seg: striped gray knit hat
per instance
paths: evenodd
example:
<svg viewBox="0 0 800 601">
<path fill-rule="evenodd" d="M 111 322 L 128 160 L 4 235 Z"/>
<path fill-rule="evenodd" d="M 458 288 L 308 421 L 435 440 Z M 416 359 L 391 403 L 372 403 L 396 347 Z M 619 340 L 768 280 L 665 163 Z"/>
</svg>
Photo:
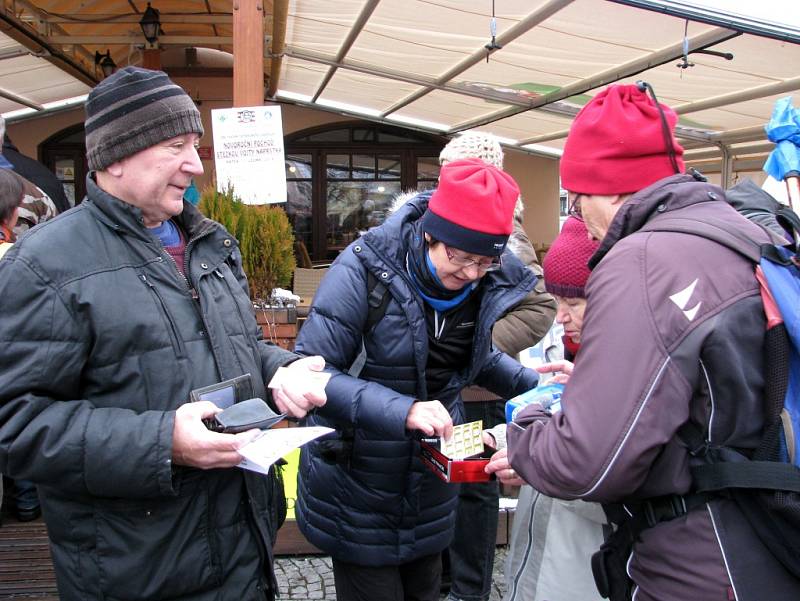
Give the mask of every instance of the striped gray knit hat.
<svg viewBox="0 0 800 601">
<path fill-rule="evenodd" d="M 99 83 L 90 93 L 85 106 L 87 118 L 85 124 L 87 154 L 89 169 L 102 170 L 113 163 L 170 138 L 189 133 L 197 133 L 202 136 L 204 131 L 200 114 L 190 96 L 179 86 L 173 83 L 164 72 L 132 67 L 125 67 Z"/>
</svg>

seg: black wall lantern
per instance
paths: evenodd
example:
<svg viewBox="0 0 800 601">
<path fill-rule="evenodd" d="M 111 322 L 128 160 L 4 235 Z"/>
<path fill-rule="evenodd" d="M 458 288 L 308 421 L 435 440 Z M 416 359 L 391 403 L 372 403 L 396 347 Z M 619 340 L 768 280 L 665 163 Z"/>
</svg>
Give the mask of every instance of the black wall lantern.
<svg viewBox="0 0 800 601">
<path fill-rule="evenodd" d="M 160 28 L 160 20 L 159 11 L 151 7 L 150 3 L 148 2 L 147 7 L 139 23 L 143 32 L 145 38 L 150 46 L 156 43 L 158 39 Z"/>
<path fill-rule="evenodd" d="M 96 50 L 95 57 L 95 65 L 100 67 L 104 77 L 108 77 L 113 74 L 116 68 L 116 64 L 110 54 L 110 50 L 107 50 L 105 54 L 101 54 Z"/>
</svg>

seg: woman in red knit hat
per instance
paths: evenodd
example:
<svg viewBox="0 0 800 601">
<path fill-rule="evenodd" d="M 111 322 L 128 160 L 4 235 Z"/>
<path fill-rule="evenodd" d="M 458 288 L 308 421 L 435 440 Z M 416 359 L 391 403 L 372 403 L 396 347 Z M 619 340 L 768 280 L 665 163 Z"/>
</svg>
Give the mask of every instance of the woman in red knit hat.
<svg viewBox="0 0 800 601">
<path fill-rule="evenodd" d="M 549 250 L 543 263 L 545 284 L 547 291 L 554 295 L 558 304 L 556 319 L 564 328 L 564 343 L 567 357 L 573 356 L 577 353 L 583 321 L 583 314 L 586 304 L 585 286 L 590 274 L 588 262 L 598 247 L 598 243 L 587 236 L 587 228 L 583 221 L 570 216 L 565 222 L 560 233 Z"/>
<path fill-rule="evenodd" d="M 311 442 L 302 450 L 296 510 L 298 526 L 309 541 L 332 556 L 338 601 L 439 601 L 442 551 L 452 540 L 459 486 L 442 481 L 419 460 L 419 437 L 451 437 L 453 425 L 465 420 L 461 390 L 474 382 L 507 399 L 536 386 L 537 375 L 491 345 L 491 330 L 498 318 L 525 298 L 536 283 L 536 276 L 506 249 L 519 189 L 509 174 L 476 158 L 444 164 L 436 191 L 420 193 L 392 214 L 382 225 L 371 229 L 340 254 L 321 283 L 295 347 L 300 354 L 322 355 L 332 375 L 326 388 L 327 406 L 310 417 L 306 423 L 338 428 L 336 439 Z M 381 307 L 380 318 L 371 319 Z"/>
</svg>

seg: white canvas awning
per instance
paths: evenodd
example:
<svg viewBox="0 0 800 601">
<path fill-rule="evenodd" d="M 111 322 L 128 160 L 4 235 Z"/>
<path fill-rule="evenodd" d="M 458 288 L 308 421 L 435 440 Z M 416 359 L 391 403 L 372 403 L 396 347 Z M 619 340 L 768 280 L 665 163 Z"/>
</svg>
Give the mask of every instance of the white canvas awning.
<svg viewBox="0 0 800 601">
<path fill-rule="evenodd" d="M 590 98 L 610 83 L 647 80 L 661 99 L 680 113 L 679 136 L 692 157 L 761 156 L 768 150 L 763 129 L 776 99 L 800 89 L 800 9 L 787 0 L 761 0 L 757 18 L 732 13 L 739 1 L 699 0 L 692 2 L 645 0 L 275 0 L 265 3 L 265 70 L 278 100 L 447 135 L 475 128 L 496 134 L 508 144 L 531 152 L 558 156 L 573 117 Z M 138 60 L 143 39 L 138 23 L 146 4 L 139 0 L 4 0 L 17 11 L 2 18 L 19 29 L 29 29 L 40 44 L 97 80 L 98 72 L 88 58 L 109 48 L 117 66 Z M 161 13 L 162 31 L 162 48 L 203 47 L 232 52 L 231 1 L 152 0 Z M 39 106 L 55 96 L 67 97 L 86 92 L 86 85 L 73 76 L 46 71 L 59 61 L 29 56 L 0 60 L 1 87 Z M 273 15 L 286 11 L 285 47 L 272 50 L 269 41 L 275 33 Z M 15 61 L 29 61 L 17 69 L 16 84 L 4 83 Z M 0 107 L 3 112 L 29 103 L 14 103 L 7 94 Z M 489 53 L 493 5 L 496 19 L 495 46 Z"/>
<path fill-rule="evenodd" d="M 90 86 L 45 59 L 46 51 L 35 53 L 7 35 L 0 33 L 0 114 L 26 107 L 36 110 L 44 110 L 65 100 L 85 96 L 91 90 Z"/>
</svg>

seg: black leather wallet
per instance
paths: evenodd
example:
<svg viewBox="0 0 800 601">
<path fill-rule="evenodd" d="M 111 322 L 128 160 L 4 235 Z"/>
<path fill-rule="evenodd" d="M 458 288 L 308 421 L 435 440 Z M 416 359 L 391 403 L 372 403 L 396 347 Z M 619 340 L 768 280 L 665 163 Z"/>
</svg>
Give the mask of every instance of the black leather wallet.
<svg viewBox="0 0 800 601">
<path fill-rule="evenodd" d="M 253 384 L 251 375 L 247 373 L 231 379 L 190 391 L 190 399 L 192 402 L 203 401 L 210 401 L 222 409 L 226 409 L 237 403 L 254 397 Z"/>
<path fill-rule="evenodd" d="M 255 397 L 235 404 L 214 416 L 203 421 L 210 430 L 217 432 L 234 434 L 252 429 L 269 429 L 285 418 L 285 414 L 276 414 L 263 399 Z"/>
</svg>

